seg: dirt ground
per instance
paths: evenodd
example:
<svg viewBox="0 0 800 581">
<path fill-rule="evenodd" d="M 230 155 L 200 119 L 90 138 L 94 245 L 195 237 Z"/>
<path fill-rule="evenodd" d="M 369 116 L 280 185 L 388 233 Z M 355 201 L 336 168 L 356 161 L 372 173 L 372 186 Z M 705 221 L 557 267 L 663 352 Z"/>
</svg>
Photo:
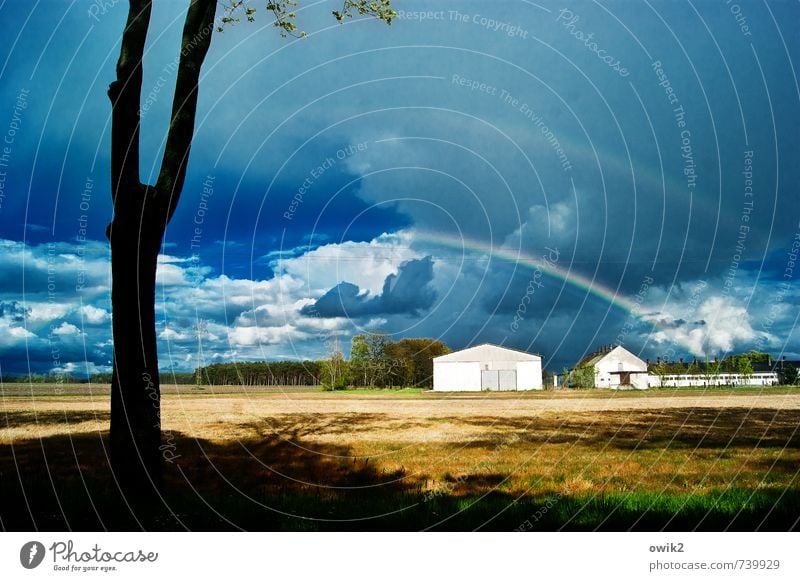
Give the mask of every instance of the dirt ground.
<svg viewBox="0 0 800 581">
<path fill-rule="evenodd" d="M 697 395 L 665 392 L 640 393 L 612 392 L 549 392 L 533 394 L 407 394 L 346 392 L 342 393 L 244 393 L 231 390 L 226 393 L 165 393 L 162 402 L 162 429 L 213 440 L 244 438 L 270 431 L 282 432 L 289 428 L 302 428 L 303 418 L 313 422 L 318 428 L 304 434 L 305 438 L 321 442 L 334 441 L 338 443 L 390 437 L 397 442 L 456 441 L 485 436 L 487 428 L 503 432 L 508 420 L 524 430 L 524 418 L 552 418 L 633 411 L 648 412 L 654 422 L 658 422 L 658 412 L 668 410 L 738 410 L 746 415 L 748 410 L 774 411 L 800 410 L 800 393 L 759 393 L 711 392 Z M 59 434 L 100 432 L 108 429 L 109 397 L 103 394 L 95 396 L 76 395 L 62 396 L 8 397 L 0 401 L 0 443 L 10 443 L 17 439 L 41 438 Z"/>
<path fill-rule="evenodd" d="M 238 527 L 249 530 L 364 529 L 418 530 L 443 523 L 452 530 L 471 530 L 488 522 L 493 530 L 513 530 L 553 498 L 564 499 L 538 526 L 544 530 L 562 527 L 659 530 L 664 528 L 720 530 L 724 528 L 785 530 L 797 527 L 800 514 L 800 390 L 787 388 L 692 391 L 610 392 L 598 390 L 529 393 L 449 394 L 400 391 L 259 393 L 230 387 L 223 393 L 183 389 L 165 392 L 162 401 L 162 438 L 170 502 L 182 519 L 178 524 L 158 517 L 153 527 L 217 530 L 221 513 Z M 85 386 L 71 395 L 33 395 L 0 393 L 0 522 L 12 529 L 83 527 L 136 528 L 120 517 L 119 502 L 103 496 L 115 487 L 107 467 L 109 408 L 108 390 L 85 392 Z M 26 507 L 27 497 L 38 498 L 36 507 Z"/>
</svg>

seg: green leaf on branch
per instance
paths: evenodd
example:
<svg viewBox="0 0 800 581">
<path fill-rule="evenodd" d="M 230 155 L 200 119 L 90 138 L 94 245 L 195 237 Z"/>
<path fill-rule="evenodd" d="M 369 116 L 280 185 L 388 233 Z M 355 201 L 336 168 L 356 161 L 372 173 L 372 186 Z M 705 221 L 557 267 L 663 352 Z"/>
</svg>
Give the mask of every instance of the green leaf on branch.
<svg viewBox="0 0 800 581">
<path fill-rule="evenodd" d="M 390 25 L 397 14 L 391 7 L 390 0 L 345 0 L 341 10 L 331 12 L 336 21 L 341 22 L 356 15 L 373 17 L 383 21 Z M 266 0 L 265 6 L 267 10 L 272 12 L 275 19 L 273 25 L 278 28 L 282 37 L 291 36 L 299 38 L 307 36 L 304 31 L 300 31 L 295 23 L 297 13 L 293 10 L 297 5 L 296 0 Z M 221 33 L 226 25 L 232 25 L 240 22 L 239 14 L 243 14 L 248 22 L 255 22 L 256 8 L 248 5 L 248 0 L 223 0 L 223 15 L 220 19 L 221 25 L 216 28 Z"/>
</svg>

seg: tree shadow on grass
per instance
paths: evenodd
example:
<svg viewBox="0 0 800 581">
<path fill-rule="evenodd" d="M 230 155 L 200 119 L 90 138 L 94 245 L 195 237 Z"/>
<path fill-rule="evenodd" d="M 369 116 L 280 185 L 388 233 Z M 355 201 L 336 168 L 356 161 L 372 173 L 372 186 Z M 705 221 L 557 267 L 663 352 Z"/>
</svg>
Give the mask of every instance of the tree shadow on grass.
<svg viewBox="0 0 800 581">
<path fill-rule="evenodd" d="M 393 416 L 385 413 L 369 413 L 347 412 L 345 413 L 327 413 L 323 415 L 316 413 L 303 413 L 281 414 L 274 417 L 266 417 L 259 421 L 237 422 L 235 426 L 246 431 L 258 433 L 260 437 L 270 437 L 276 434 L 287 434 L 294 439 L 302 439 L 322 434 L 330 436 L 337 436 L 380 431 L 397 431 L 429 427 L 429 422 Z M 231 428 L 231 423 L 216 423 L 211 427 L 224 431 L 226 427 Z"/>
<path fill-rule="evenodd" d="M 354 458 L 346 446 L 306 444 L 297 438 L 285 435 L 236 441 L 216 442 L 165 432 L 162 445 L 165 461 L 164 497 L 144 504 L 121 494 L 108 465 L 108 437 L 107 433 L 54 436 L 0 446 L 0 523 L 5 530 L 132 530 L 145 529 L 182 530 L 298 530 L 319 528 L 313 523 L 341 520 L 365 522 L 363 529 L 370 529 L 369 520 L 376 518 L 374 507 L 386 499 L 401 499 L 414 486 L 402 471 L 388 471 L 368 459 Z M 347 507 L 346 515 L 336 516 L 337 508 Z"/>
<path fill-rule="evenodd" d="M 108 433 L 53 436 L 0 445 L 0 526 L 5 530 L 372 530 L 652 530 L 787 530 L 798 527 L 800 492 L 797 488 L 770 490 L 727 489 L 704 495 L 664 495 L 646 491 L 565 495 L 556 490 L 539 490 L 520 498 L 502 491 L 507 474 L 477 470 L 432 483 L 429 476 L 385 468 L 379 460 L 355 457 L 347 445 L 322 444 L 311 438 L 333 420 L 300 414 L 245 426 L 253 436 L 240 440 L 201 440 L 177 432 L 164 432 L 165 490 L 163 498 L 146 504 L 122 496 L 107 466 Z M 641 416 L 628 420 L 653 428 L 649 436 L 653 445 L 671 441 L 675 429 L 689 430 L 683 444 L 712 441 L 729 442 L 725 433 L 746 421 L 733 440 L 765 442 L 758 431 L 764 422 L 776 429 L 774 446 L 795 442 L 786 417 L 774 418 L 775 410 L 722 415 L 671 410 L 663 415 L 663 426 Z M 616 431 L 592 433 L 592 417 L 567 421 L 577 433 L 588 432 L 596 442 L 612 435 L 620 446 L 633 446 L 634 435 L 621 438 Z M 535 440 L 539 433 L 565 424 L 555 417 L 553 427 L 537 418 L 524 422 L 526 436 Z M 381 418 L 346 414 L 350 432 L 364 430 Z M 463 421 L 488 421 L 516 429 L 513 418 L 459 419 Z M 707 431 L 711 424 L 723 430 L 723 434 Z M 64 421 L 59 413 L 50 422 Z"/>
<path fill-rule="evenodd" d="M 556 415 L 522 418 L 513 418 L 489 416 L 480 417 L 452 418 L 448 420 L 489 429 L 503 428 L 514 431 L 530 443 L 606 445 L 617 449 L 658 449 L 667 446 L 671 448 L 722 448 L 729 446 L 800 448 L 800 410 L 791 409 L 783 410 L 763 408 L 670 408 L 670 409 L 627 412 L 612 411 L 604 412 L 571 412 L 562 416 Z M 492 441 L 476 440 L 468 444 L 473 447 L 489 446 Z"/>
<path fill-rule="evenodd" d="M 13 411 L 3 411 L 0 417 L 0 427 L 39 426 L 49 424 L 72 424 L 91 421 L 109 422 L 110 417 L 110 411 L 82 410 L 48 411 L 39 411 L 33 410 L 27 411 L 15 410 Z"/>
</svg>

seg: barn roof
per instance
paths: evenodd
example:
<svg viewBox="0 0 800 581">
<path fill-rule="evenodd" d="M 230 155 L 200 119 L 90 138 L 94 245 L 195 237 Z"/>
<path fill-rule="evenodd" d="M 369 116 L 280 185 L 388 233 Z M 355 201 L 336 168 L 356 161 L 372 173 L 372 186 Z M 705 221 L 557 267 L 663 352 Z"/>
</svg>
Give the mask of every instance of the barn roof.
<svg viewBox="0 0 800 581">
<path fill-rule="evenodd" d="M 533 354 L 487 343 L 454 352 L 434 358 L 434 361 L 441 362 L 469 362 L 497 360 L 508 361 L 536 361 L 541 360 L 541 356 Z"/>
<path fill-rule="evenodd" d="M 639 359 L 636 355 L 632 353 L 620 345 L 610 345 L 583 358 L 575 367 L 576 368 L 587 366 L 593 366 L 595 365 L 611 354 L 616 352 L 618 354 L 622 352 Z M 646 363 L 643 360 L 642 363 Z"/>
</svg>

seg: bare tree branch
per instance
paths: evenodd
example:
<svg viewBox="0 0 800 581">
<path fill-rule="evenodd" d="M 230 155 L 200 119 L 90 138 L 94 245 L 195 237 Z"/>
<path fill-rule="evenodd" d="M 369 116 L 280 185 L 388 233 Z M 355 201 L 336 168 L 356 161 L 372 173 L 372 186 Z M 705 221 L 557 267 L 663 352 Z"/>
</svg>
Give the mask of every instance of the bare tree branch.
<svg viewBox="0 0 800 581">
<path fill-rule="evenodd" d="M 128 17 L 121 43 L 120 55 L 116 67 L 117 79 L 110 84 L 108 94 L 112 104 L 112 130 L 111 157 L 112 197 L 116 208 L 119 192 L 128 192 L 140 191 L 139 164 L 140 103 L 142 81 L 142 60 L 151 14 L 152 0 L 130 0 Z"/>
<path fill-rule="evenodd" d="M 168 208 L 167 221 L 172 217 L 178 202 L 184 183 L 193 136 L 198 96 L 198 85 L 201 67 L 209 48 L 212 34 L 214 30 L 215 0 L 191 0 L 183 31 L 180 59 L 169 131 L 164 154 L 156 186 L 156 196 L 166 199 Z"/>
</svg>

